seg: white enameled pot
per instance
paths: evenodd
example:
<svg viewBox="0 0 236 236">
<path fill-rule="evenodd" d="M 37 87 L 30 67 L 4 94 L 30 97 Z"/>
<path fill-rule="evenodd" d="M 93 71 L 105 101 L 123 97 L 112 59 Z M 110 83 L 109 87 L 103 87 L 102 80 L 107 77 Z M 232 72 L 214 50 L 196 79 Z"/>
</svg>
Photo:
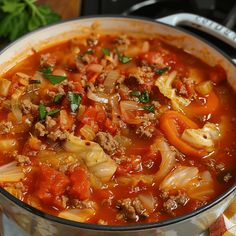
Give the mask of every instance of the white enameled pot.
<svg viewBox="0 0 236 236">
<path fill-rule="evenodd" d="M 74 37 L 74 36 L 85 35 L 89 33 L 91 25 L 95 23 L 99 32 L 122 32 L 126 33 L 156 35 L 168 43 L 184 49 L 212 66 L 218 64 L 222 66 L 227 73 L 229 83 L 236 91 L 236 68 L 232 60 L 221 51 L 195 35 L 189 33 L 177 27 L 168 25 L 169 24 L 175 25 L 181 23 L 196 26 L 220 38 L 235 48 L 236 48 L 236 34 L 233 32 L 209 20 L 198 16 L 186 14 L 180 14 L 160 19 L 163 23 L 151 20 L 140 18 L 118 17 L 97 17 L 81 18 L 69 21 L 63 22 L 37 30 L 24 36 L 13 43 L 3 50 L 0 54 L 0 75 L 8 70 L 34 52 Z M 0 204 L 3 213 L 1 226 L 6 236 L 16 236 L 15 231 L 10 231 L 8 226 L 17 228 L 17 235 L 20 236 L 20 232 L 25 236 L 59 236 L 66 235 L 75 236 L 79 235 L 94 236 L 126 236 L 155 236 L 159 235 L 176 236 L 185 236 L 198 235 L 209 227 L 226 208 L 235 196 L 236 190 L 236 184 L 227 191 L 212 202 L 201 208 L 188 214 L 168 220 L 154 223 L 123 226 L 106 226 L 80 223 L 67 220 L 46 214 L 20 201 L 2 189 L 0 189 Z M 4 224 L 8 221 L 8 225 Z"/>
</svg>

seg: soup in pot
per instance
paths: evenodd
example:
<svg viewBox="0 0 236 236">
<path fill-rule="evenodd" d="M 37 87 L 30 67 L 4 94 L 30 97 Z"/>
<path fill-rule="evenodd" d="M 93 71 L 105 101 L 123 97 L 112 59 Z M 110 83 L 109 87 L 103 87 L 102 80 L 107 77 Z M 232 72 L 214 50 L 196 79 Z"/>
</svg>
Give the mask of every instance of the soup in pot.
<svg viewBox="0 0 236 236">
<path fill-rule="evenodd" d="M 169 45 L 155 37 L 139 37 L 123 34 L 115 35 L 92 35 L 85 37 L 78 37 L 35 53 L 1 76 L 0 83 L 0 186 L 22 201 L 46 213 L 80 222 L 113 225 L 154 222 L 185 214 L 207 204 L 235 183 L 236 149 L 236 123 L 235 92 L 228 86 L 226 73 L 220 65 L 210 66 L 184 51 Z"/>
</svg>

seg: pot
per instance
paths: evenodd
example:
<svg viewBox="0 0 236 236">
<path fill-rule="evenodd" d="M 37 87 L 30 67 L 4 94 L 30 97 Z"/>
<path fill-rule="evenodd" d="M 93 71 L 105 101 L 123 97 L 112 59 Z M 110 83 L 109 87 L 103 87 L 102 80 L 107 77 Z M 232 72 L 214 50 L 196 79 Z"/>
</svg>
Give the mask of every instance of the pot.
<svg viewBox="0 0 236 236">
<path fill-rule="evenodd" d="M 115 17 L 98 17 L 82 18 L 63 22 L 37 30 L 24 36 L 13 43 L 3 50 L 0 54 L 0 75 L 34 52 L 49 46 L 69 39 L 77 35 L 87 34 L 91 25 L 95 22 L 98 26 L 98 31 L 106 32 L 113 31 L 135 33 L 156 34 L 164 40 L 168 39 L 168 43 L 182 48 L 211 65 L 219 64 L 226 70 L 229 84 L 236 90 L 236 68 L 231 59 L 218 49 L 194 35 L 183 30 L 166 24 L 171 23 L 175 25 L 182 23 L 195 26 L 204 30 L 220 38 L 235 48 L 236 46 L 236 34 L 228 29 L 202 17 L 189 14 L 179 14 L 160 19 L 163 23 L 141 18 Z M 109 226 L 90 224 L 86 224 L 67 220 L 46 214 L 22 202 L 11 195 L 3 189 L 0 189 L 0 203 L 2 211 L 2 225 L 3 233 L 8 236 L 24 236 L 57 236 L 68 235 L 73 236 L 77 235 L 96 236 L 108 235 L 149 236 L 164 235 L 175 236 L 198 235 L 207 229 L 224 211 L 236 195 L 236 184 L 223 194 L 208 204 L 192 212 L 182 216 L 163 221 L 145 224 L 141 224 L 122 226 Z M 17 228 L 17 233 L 12 230 Z"/>
</svg>

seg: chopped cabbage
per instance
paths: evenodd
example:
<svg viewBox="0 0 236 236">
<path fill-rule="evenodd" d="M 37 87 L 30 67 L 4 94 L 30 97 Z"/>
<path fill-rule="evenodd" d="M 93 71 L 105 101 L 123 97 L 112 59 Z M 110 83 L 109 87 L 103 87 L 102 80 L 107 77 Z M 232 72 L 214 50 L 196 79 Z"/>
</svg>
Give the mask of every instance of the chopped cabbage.
<svg viewBox="0 0 236 236">
<path fill-rule="evenodd" d="M 14 161 L 14 162 L 9 163 L 4 165 L 0 167 L 0 182 L 15 182 L 19 181 L 24 178 L 24 173 L 22 167 L 18 166 L 17 167 L 17 162 Z"/>
<path fill-rule="evenodd" d="M 163 95 L 171 100 L 172 106 L 174 110 L 182 111 L 182 107 L 184 106 L 188 106 L 190 103 L 191 102 L 190 99 L 185 98 L 176 95 L 176 91 L 173 87 L 172 89 L 172 83 L 174 80 L 177 74 L 177 73 L 175 70 L 168 75 L 165 74 L 161 76 L 156 80 L 155 84 Z"/>
<path fill-rule="evenodd" d="M 190 197 L 194 199 L 204 201 L 204 200 L 208 200 L 214 193 L 213 184 L 213 180 L 209 171 L 199 172 L 198 168 L 194 167 L 182 166 L 178 166 L 175 170 L 168 174 L 163 180 L 160 185 L 160 189 L 163 191 L 178 190 L 185 190 L 189 197 Z"/>
<path fill-rule="evenodd" d="M 155 173 L 155 179 L 160 181 L 162 179 L 172 170 L 176 162 L 175 158 L 176 154 L 174 151 L 172 151 L 170 147 L 164 138 L 157 138 L 151 146 L 150 148 L 152 151 L 153 152 L 160 152 L 162 160 L 160 166 L 159 170 Z"/>
<path fill-rule="evenodd" d="M 215 142 L 220 136 L 220 132 L 219 125 L 217 124 L 211 123 L 207 123 L 200 129 L 186 129 L 183 133 L 181 137 L 184 141 L 190 144 L 191 144 L 191 146 L 198 148 L 203 148 L 209 152 L 213 151 L 214 149 Z"/>
<path fill-rule="evenodd" d="M 115 162 L 107 155 L 99 144 L 94 142 L 83 140 L 78 137 L 72 135 L 68 135 L 68 137 L 65 143 L 64 148 L 68 151 L 74 153 L 83 160 L 90 171 L 103 182 L 105 182 L 109 181 L 115 172 L 117 168 L 117 166 Z"/>
</svg>

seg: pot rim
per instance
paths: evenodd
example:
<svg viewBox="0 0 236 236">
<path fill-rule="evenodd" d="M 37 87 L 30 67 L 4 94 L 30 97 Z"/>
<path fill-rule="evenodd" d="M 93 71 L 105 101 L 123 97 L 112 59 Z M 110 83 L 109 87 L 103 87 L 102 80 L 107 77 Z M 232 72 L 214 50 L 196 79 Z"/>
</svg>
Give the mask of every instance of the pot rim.
<svg viewBox="0 0 236 236">
<path fill-rule="evenodd" d="M 87 223 L 83 223 L 65 219 L 52 215 L 48 214 L 29 205 L 18 199 L 2 188 L 0 186 L 0 194 L 1 194 L 8 199 L 25 210 L 33 214 L 43 218 L 47 220 L 61 224 L 78 228 L 87 229 L 97 231 L 97 230 L 104 231 L 112 232 L 117 231 L 137 231 L 156 228 L 161 227 L 172 225 L 189 219 L 198 215 L 205 211 L 206 211 L 215 206 L 232 194 L 233 194 L 236 189 L 236 183 L 226 191 L 209 203 L 189 213 L 169 219 L 156 222 L 138 224 L 120 225 L 102 225 Z M 75 18 L 63 20 L 40 28 L 32 31 L 22 36 L 9 44 L 0 51 L 0 56 L 6 51 L 10 49 L 12 46 L 28 37 L 28 36 L 45 29 L 49 28 L 68 22 L 72 22 L 89 19 L 109 18 L 126 19 L 132 19 L 160 24 L 164 25 L 171 28 L 190 35 L 196 38 L 209 46 L 217 51 L 231 64 L 235 67 L 236 66 L 228 55 L 213 44 L 205 39 L 195 34 L 177 26 L 173 26 L 150 18 L 137 16 L 126 16 L 111 14 L 95 15 L 83 16 Z"/>
</svg>

